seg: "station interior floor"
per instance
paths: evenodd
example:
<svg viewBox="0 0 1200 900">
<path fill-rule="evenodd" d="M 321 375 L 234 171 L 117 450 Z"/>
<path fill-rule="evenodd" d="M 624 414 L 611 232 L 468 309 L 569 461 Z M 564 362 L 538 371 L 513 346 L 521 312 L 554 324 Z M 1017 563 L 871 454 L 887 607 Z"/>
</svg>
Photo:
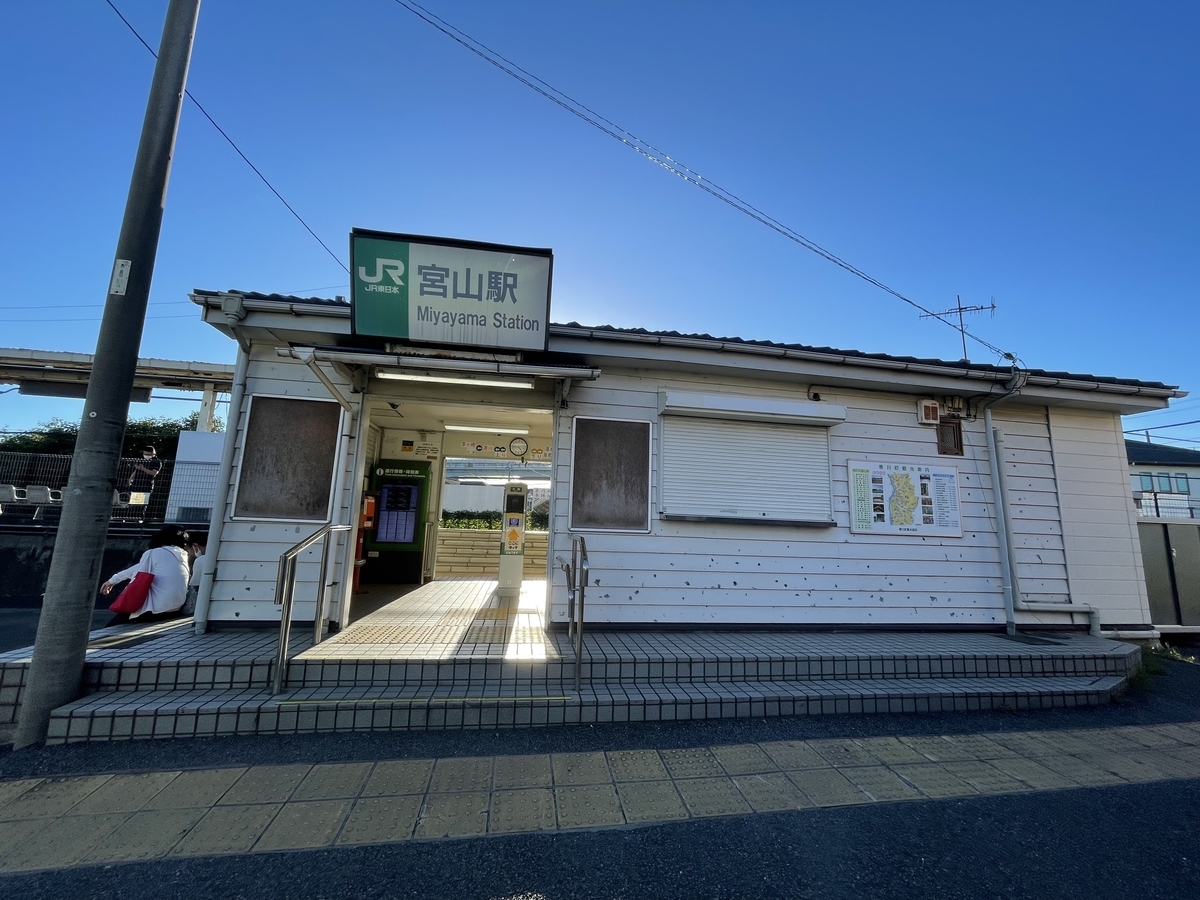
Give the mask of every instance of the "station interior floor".
<svg viewBox="0 0 1200 900">
<path fill-rule="evenodd" d="M 302 654 L 306 658 L 437 658 L 546 659 L 548 643 L 542 619 L 547 589 L 545 580 L 525 579 L 517 600 L 500 599 L 495 579 L 445 578 L 418 585 L 371 585 L 352 597 L 350 625 Z"/>
</svg>

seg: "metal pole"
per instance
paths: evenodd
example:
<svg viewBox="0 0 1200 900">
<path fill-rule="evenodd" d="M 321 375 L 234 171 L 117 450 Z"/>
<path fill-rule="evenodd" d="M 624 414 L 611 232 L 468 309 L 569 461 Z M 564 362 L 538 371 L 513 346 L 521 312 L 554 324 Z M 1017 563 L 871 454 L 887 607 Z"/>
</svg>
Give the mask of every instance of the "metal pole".
<svg viewBox="0 0 1200 900">
<path fill-rule="evenodd" d="M 324 613 L 326 594 L 326 580 L 330 545 L 335 544 L 335 535 L 331 532 L 326 535 L 321 551 L 319 574 L 317 582 L 316 605 L 314 620 L 313 646 L 319 645 L 323 636 L 324 620 Z"/>
<path fill-rule="evenodd" d="M 275 668 L 273 672 L 271 693 L 275 695 L 280 693 L 286 681 L 286 671 L 288 664 L 288 648 L 290 633 L 295 574 L 296 557 L 289 553 L 280 559 L 277 581 L 277 601 L 282 604 L 280 634 Z"/>
<path fill-rule="evenodd" d="M 1001 487 L 1001 471 L 1002 462 L 999 458 L 995 441 L 996 429 L 993 428 L 991 411 L 989 407 L 985 412 L 985 430 L 987 439 L 995 516 L 995 522 L 1000 556 L 1002 589 L 1005 608 L 1006 632 L 1011 635 L 1016 634 L 1015 621 L 1015 600 L 1011 577 L 1012 571 L 1010 563 L 1008 538 L 1006 526 L 1006 512 L 1004 508 L 1005 499 Z"/>
<path fill-rule="evenodd" d="M 18 748 L 45 741 L 51 711 L 78 696 L 112 504 L 112 499 L 157 249 L 166 192 L 199 9 L 200 0 L 171 0 L 167 13 L 122 224 L 68 484 L 63 493 L 63 508 L 15 741 Z"/>
</svg>

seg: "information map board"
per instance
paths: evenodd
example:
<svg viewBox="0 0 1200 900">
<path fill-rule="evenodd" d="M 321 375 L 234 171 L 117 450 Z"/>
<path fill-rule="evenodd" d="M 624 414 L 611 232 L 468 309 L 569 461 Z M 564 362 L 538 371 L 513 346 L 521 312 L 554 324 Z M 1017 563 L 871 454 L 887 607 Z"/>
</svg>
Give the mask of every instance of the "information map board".
<svg viewBox="0 0 1200 900">
<path fill-rule="evenodd" d="M 924 536 L 962 537 L 958 484 L 958 469 L 953 466 L 931 466 L 902 463 L 852 460 L 847 462 L 851 513 L 851 530 L 856 533 L 904 534 Z"/>
</svg>

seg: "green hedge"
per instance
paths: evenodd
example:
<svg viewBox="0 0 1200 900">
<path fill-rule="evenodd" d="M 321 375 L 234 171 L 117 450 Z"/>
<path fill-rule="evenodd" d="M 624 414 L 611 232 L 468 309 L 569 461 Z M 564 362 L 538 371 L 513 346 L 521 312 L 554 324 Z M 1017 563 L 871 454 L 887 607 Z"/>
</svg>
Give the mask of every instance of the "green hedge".
<svg viewBox="0 0 1200 900">
<path fill-rule="evenodd" d="M 502 515 L 501 511 L 483 510 L 462 510 L 458 511 L 443 511 L 440 524 L 442 528 L 459 529 L 500 530 Z M 548 513 L 531 512 L 528 517 L 527 530 L 534 531 L 544 531 L 548 529 Z"/>
</svg>

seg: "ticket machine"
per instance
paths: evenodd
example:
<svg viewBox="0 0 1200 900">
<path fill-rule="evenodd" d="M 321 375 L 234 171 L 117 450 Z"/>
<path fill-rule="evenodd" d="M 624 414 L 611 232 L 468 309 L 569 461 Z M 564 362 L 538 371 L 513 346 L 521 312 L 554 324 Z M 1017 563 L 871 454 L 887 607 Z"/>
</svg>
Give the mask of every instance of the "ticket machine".
<svg viewBox="0 0 1200 900">
<path fill-rule="evenodd" d="M 515 482 L 506 485 L 504 490 L 498 583 L 498 595 L 501 600 L 516 601 L 519 597 L 523 575 L 525 530 L 526 524 L 527 484 Z"/>
</svg>

